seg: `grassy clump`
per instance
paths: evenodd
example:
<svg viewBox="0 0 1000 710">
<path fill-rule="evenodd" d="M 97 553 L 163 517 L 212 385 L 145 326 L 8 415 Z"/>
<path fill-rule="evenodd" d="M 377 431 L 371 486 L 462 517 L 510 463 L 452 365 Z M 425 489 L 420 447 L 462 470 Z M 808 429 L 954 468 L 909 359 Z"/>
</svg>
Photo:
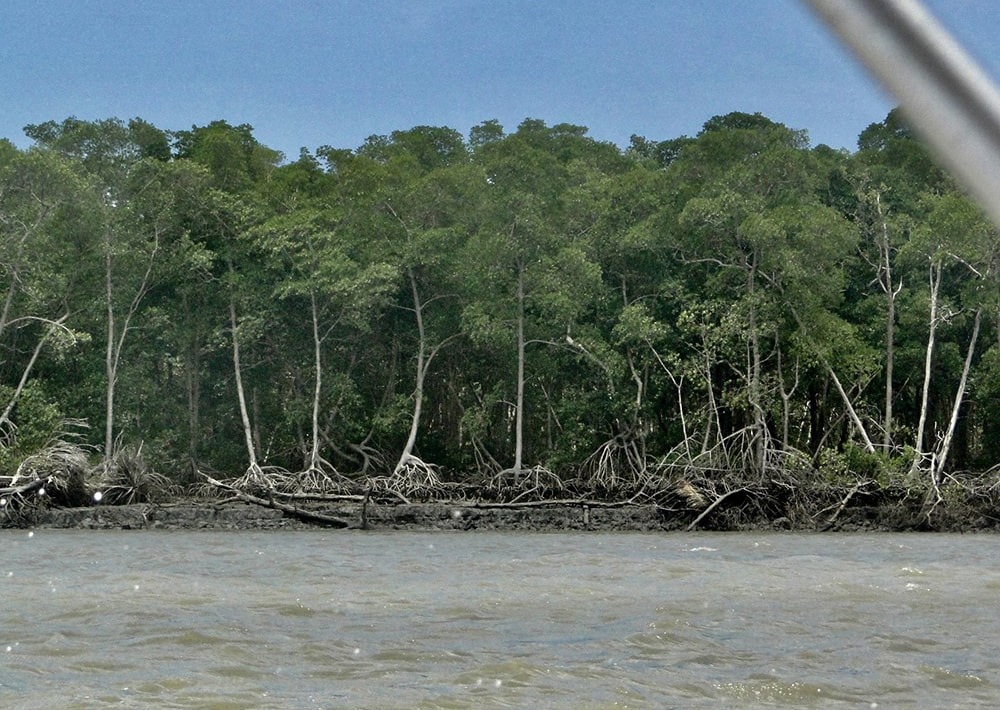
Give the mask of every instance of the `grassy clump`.
<svg viewBox="0 0 1000 710">
<path fill-rule="evenodd" d="M 142 444 L 137 447 L 126 446 L 119 449 L 103 464 L 98 483 L 103 502 L 116 505 L 124 505 L 138 503 L 154 503 L 163 501 L 172 491 L 172 484 L 169 478 L 155 471 L 146 460 L 142 452 Z"/>
</svg>

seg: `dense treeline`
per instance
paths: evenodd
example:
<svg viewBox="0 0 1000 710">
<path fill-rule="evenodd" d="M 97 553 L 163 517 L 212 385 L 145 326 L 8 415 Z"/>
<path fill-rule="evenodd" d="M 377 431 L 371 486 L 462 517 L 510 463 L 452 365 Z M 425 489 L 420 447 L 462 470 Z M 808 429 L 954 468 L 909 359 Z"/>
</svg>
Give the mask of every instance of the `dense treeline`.
<svg viewBox="0 0 1000 710">
<path fill-rule="evenodd" d="M 511 134 L 491 120 L 473 128 L 467 139 L 453 129 L 422 126 L 371 138 L 356 149 L 319 148 L 290 161 L 255 140 L 250 126 L 222 122 L 169 133 L 140 120 L 50 122 L 25 128 L 34 145 L 24 151 L 0 140 L 0 475 L 10 476 L 25 463 L 82 455 L 107 473 L 119 461 L 141 461 L 180 484 L 196 482 L 201 471 L 245 485 L 327 490 L 358 480 L 405 494 L 458 482 L 555 490 L 568 486 L 611 497 L 696 479 L 719 492 L 749 480 L 892 480 L 939 484 L 959 472 L 986 472 L 1000 462 L 1000 238 L 894 113 L 862 132 L 856 153 L 809 146 L 806 134 L 756 115 L 736 113 L 710 119 L 698 135 L 659 142 L 635 136 L 627 150 L 591 139 L 583 127 L 526 120 Z"/>
</svg>

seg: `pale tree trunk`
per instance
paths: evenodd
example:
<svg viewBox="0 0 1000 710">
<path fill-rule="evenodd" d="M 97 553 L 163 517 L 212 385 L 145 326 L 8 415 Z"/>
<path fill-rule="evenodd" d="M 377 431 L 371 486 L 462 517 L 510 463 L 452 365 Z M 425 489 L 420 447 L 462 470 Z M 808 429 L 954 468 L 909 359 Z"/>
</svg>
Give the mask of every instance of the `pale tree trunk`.
<svg viewBox="0 0 1000 710">
<path fill-rule="evenodd" d="M 959 385 L 955 397 L 947 430 L 935 455 L 932 470 L 932 482 L 935 486 L 940 483 L 953 439 L 959 416 L 960 409 L 963 401 L 973 357 L 980 331 L 982 308 L 978 308 L 975 314 L 973 331 L 964 363 Z"/>
<path fill-rule="evenodd" d="M 231 326 L 233 364 L 235 381 L 241 418 L 249 464 L 249 469 L 255 472 L 260 470 L 257 458 L 256 447 L 254 443 L 253 430 L 250 417 L 242 378 L 237 317 L 234 298 L 230 297 L 229 310 Z"/>
<path fill-rule="evenodd" d="M 894 388 L 893 384 L 894 368 L 894 336 L 895 300 L 890 294 L 887 298 L 888 311 L 886 335 L 885 398 L 883 422 L 883 437 L 882 446 L 888 452 L 892 446 L 892 430 L 894 419 L 893 408 Z"/>
<path fill-rule="evenodd" d="M 865 450 L 869 453 L 875 453 L 875 448 L 870 438 L 847 393 L 844 389 L 838 377 L 828 362 L 824 358 L 823 362 L 832 380 L 845 405 L 849 416 L 858 434 L 862 439 Z"/>
<path fill-rule="evenodd" d="M 709 411 L 706 417 L 706 426 L 701 451 L 702 455 L 707 453 L 714 444 L 711 441 L 713 426 L 717 437 L 717 443 L 722 441 L 722 427 L 718 403 L 715 396 L 712 369 L 712 360 L 705 325 L 701 329 L 701 336 L 703 348 L 703 361 Z"/>
<path fill-rule="evenodd" d="M 635 396 L 632 426 L 638 430 L 639 425 L 644 392 L 644 383 L 643 378 L 636 367 L 634 359 L 631 352 L 626 352 L 626 360 L 632 380 L 635 386 Z"/>
<path fill-rule="evenodd" d="M 54 321 L 46 319 L 37 319 L 47 324 L 49 329 L 37 342 L 30 358 L 23 370 L 20 379 L 4 409 L 0 414 L 0 436 L 6 428 L 12 428 L 10 416 L 20 397 L 28 381 L 30 375 L 45 344 L 49 337 L 57 328 L 61 328 L 68 317 L 68 314 Z"/>
<path fill-rule="evenodd" d="M 38 341 L 27 364 L 22 371 L 19 382 L 0 415 L 0 437 L 4 437 L 14 428 L 10 416 L 22 393 L 46 341 L 56 329 L 62 328 L 68 314 L 56 320 L 52 320 L 37 316 L 26 316 L 11 318 L 11 311 L 16 297 L 23 285 L 20 270 L 20 266 L 29 237 L 40 230 L 52 207 L 47 205 L 37 216 L 33 224 L 27 225 L 19 221 L 0 216 L 0 221 L 8 225 L 15 222 L 24 228 L 10 255 L 10 261 L 1 265 L 10 280 L 0 311 L 0 336 L 11 325 L 18 322 L 34 320 L 47 325 L 48 329 Z"/>
<path fill-rule="evenodd" d="M 8 288 L 3 307 L 0 311 L 0 335 L 5 330 L 8 324 L 9 315 L 15 295 L 17 292 L 17 287 L 19 276 L 17 269 L 13 269 L 10 275 L 11 282 Z"/>
<path fill-rule="evenodd" d="M 676 376 L 671 371 L 656 351 L 654 349 L 654 354 L 676 390 L 678 401 L 678 415 L 680 419 L 682 427 L 682 438 L 686 457 L 689 461 L 694 458 L 691 453 L 690 440 L 683 401 L 683 385 L 684 375 Z"/>
<path fill-rule="evenodd" d="M 882 446 L 887 452 L 892 446 L 893 409 L 894 389 L 894 349 L 895 313 L 896 298 L 902 287 L 902 280 L 897 284 L 894 280 L 892 265 L 892 251 L 889 236 L 888 224 L 882 208 L 880 194 L 876 193 L 875 202 L 880 228 L 878 240 L 879 260 L 877 267 L 877 280 L 886 297 L 886 323 L 885 354 L 886 358 L 885 369 L 885 393 Z"/>
<path fill-rule="evenodd" d="M 790 388 L 786 390 L 781 347 L 777 335 L 775 345 L 777 360 L 777 371 L 780 397 L 782 402 L 782 449 L 786 451 L 789 449 L 790 431 L 790 419 L 791 399 L 799 384 L 799 363 L 796 357 L 794 372 L 794 380 Z"/>
<path fill-rule="evenodd" d="M 630 351 L 626 351 L 626 358 L 632 380 L 636 386 L 635 407 L 633 421 L 633 427 L 638 431 L 641 410 L 644 392 L 644 381 L 637 369 L 634 360 Z M 626 279 L 622 277 L 620 286 L 622 295 L 623 308 L 627 308 L 630 305 L 626 286 Z M 659 356 L 652 344 L 647 341 L 647 344 L 658 360 Z"/>
<path fill-rule="evenodd" d="M 818 351 L 819 358 L 844 403 L 847 413 L 857 433 L 861 437 L 865 450 L 869 453 L 875 453 L 875 447 L 849 396 L 826 357 Z M 805 331 L 803 322 L 797 311 L 793 307 L 792 314 L 800 330 Z"/>
<path fill-rule="evenodd" d="M 757 473 L 764 473 L 767 437 L 766 424 L 761 398 L 761 358 L 759 336 L 757 321 L 756 286 L 756 258 L 753 262 L 747 265 L 747 286 L 750 308 L 748 323 L 749 351 L 748 376 L 748 397 L 753 413 L 753 423 L 755 440 L 754 449 L 754 464 Z"/>
<path fill-rule="evenodd" d="M 314 388 L 312 405 L 311 428 L 312 443 L 310 457 L 309 470 L 318 470 L 320 466 L 320 407 L 322 387 L 322 339 L 320 338 L 318 308 L 315 293 L 311 291 L 310 296 L 311 318 L 314 352 Z"/>
<path fill-rule="evenodd" d="M 914 459 L 910 471 L 915 471 L 920 467 L 925 455 L 923 448 L 925 431 L 927 421 L 929 394 L 932 372 L 933 354 L 936 336 L 938 297 L 941 279 L 942 266 L 940 260 L 930 267 L 929 275 L 930 283 L 930 305 L 929 330 L 925 354 L 924 374 L 919 421 L 916 434 L 916 441 L 914 447 Z"/>
<path fill-rule="evenodd" d="M 416 359 L 415 377 L 410 427 L 407 438 L 394 470 L 398 474 L 410 465 L 428 472 L 432 468 L 413 454 L 415 448 L 421 422 L 425 381 L 431 362 L 436 354 L 450 338 L 436 344 L 433 348 L 428 348 L 427 337 L 424 320 L 424 309 L 425 305 L 420 296 L 416 274 L 412 265 L 408 265 L 406 269 L 413 303 L 413 310 L 418 333 L 418 345 Z M 412 239 L 410 229 L 402 218 L 388 202 L 385 206 L 397 220 L 407 234 L 408 239 Z"/>
<path fill-rule="evenodd" d="M 409 279 L 414 307 L 414 312 L 418 334 L 418 344 L 416 362 L 415 382 L 413 396 L 413 409 L 411 415 L 411 424 L 405 445 L 395 468 L 396 473 L 401 470 L 412 460 L 420 423 L 424 393 L 424 382 L 429 363 L 426 359 L 427 346 L 425 328 L 423 318 L 423 305 L 421 301 L 413 268 L 409 266 L 407 273 Z"/>
<path fill-rule="evenodd" d="M 106 385 L 105 403 L 106 407 L 104 447 L 104 459 L 106 463 L 110 462 L 113 454 L 114 442 L 114 412 L 117 371 L 115 317 L 113 298 L 113 291 L 111 241 L 109 231 L 105 246 L 105 286 L 106 308 L 106 349 L 105 353 Z"/>
<path fill-rule="evenodd" d="M 105 462 L 109 462 L 114 454 L 114 422 L 115 396 L 121 358 L 126 337 L 131 327 L 131 322 L 151 284 L 152 269 L 159 249 L 159 229 L 154 228 L 153 241 L 143 275 L 119 324 L 115 319 L 112 244 L 113 236 L 110 227 L 105 235 L 105 285 L 107 332 L 107 338 L 105 356 L 106 378 L 106 408 L 104 454 Z"/>
<path fill-rule="evenodd" d="M 515 448 L 513 470 L 518 473 L 523 469 L 523 418 L 525 379 L 525 335 L 524 330 L 525 320 L 524 265 L 519 261 L 517 279 L 517 320 L 516 324 L 517 340 L 517 384 L 515 422 Z"/>
<path fill-rule="evenodd" d="M 28 225 L 18 222 L 24 228 L 12 252 L 10 261 L 2 266 L 11 280 L 4 298 L 3 306 L 0 310 L 0 335 L 11 324 L 10 313 L 16 295 L 19 291 L 22 284 L 20 273 L 20 266 L 29 237 L 39 231 L 52 209 L 52 206 L 46 206 L 37 216 L 33 224 Z M 0 221 L 10 225 L 10 221 L 0 216 Z"/>
<path fill-rule="evenodd" d="M 407 276 L 410 284 L 414 315 L 418 332 L 418 346 L 416 358 L 416 366 L 414 390 L 413 395 L 414 400 L 408 436 L 393 472 L 399 474 L 414 458 L 413 453 L 418 435 L 423 403 L 423 391 L 427 365 L 425 361 L 426 353 L 426 337 L 423 319 L 423 306 L 420 297 L 415 274 L 412 266 L 407 266 Z M 396 219 L 407 234 L 408 239 L 412 239 L 409 227 L 391 204 L 386 203 L 386 207 Z"/>
</svg>

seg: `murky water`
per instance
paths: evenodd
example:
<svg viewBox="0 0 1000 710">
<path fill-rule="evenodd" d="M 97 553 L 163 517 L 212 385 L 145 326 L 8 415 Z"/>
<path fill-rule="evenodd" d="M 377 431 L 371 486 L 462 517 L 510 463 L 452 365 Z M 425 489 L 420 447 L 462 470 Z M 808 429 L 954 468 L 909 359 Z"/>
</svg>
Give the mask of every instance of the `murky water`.
<svg viewBox="0 0 1000 710">
<path fill-rule="evenodd" d="M 703 707 L 992 708 L 1000 706 L 999 536 L 731 534 L 638 534 L 81 532 L 77 531 L 0 532 L 0 708 L 699 708 Z"/>
</svg>

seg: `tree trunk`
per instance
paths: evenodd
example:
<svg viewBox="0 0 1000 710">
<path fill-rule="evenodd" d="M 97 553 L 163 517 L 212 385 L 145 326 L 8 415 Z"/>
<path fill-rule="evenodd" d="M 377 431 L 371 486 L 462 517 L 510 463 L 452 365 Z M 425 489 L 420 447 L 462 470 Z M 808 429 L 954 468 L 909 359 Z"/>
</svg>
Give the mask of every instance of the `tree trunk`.
<svg viewBox="0 0 1000 710">
<path fill-rule="evenodd" d="M 105 353 L 106 385 L 105 403 L 106 407 L 104 447 L 104 459 L 106 463 L 110 461 L 113 454 L 115 389 L 117 377 L 117 359 L 115 355 L 115 344 L 116 338 L 112 275 L 111 236 L 109 231 L 106 236 L 105 249 L 105 271 L 106 323 L 106 349 Z"/>
<path fill-rule="evenodd" d="M 524 265 L 519 261 L 517 279 L 517 321 L 516 325 L 517 337 L 517 385 L 515 423 L 515 446 L 513 470 L 518 473 L 523 469 L 523 419 L 525 379 L 525 336 L 524 332 L 525 316 L 524 302 L 525 298 L 524 289 Z"/>
<path fill-rule="evenodd" d="M 894 357 L 895 301 L 902 287 L 902 281 L 895 285 L 892 268 L 892 254 L 887 221 L 882 208 L 880 194 L 876 192 L 875 199 L 876 211 L 880 222 L 879 247 L 879 264 L 877 268 L 878 282 L 886 297 L 886 325 L 885 348 L 885 392 L 882 446 L 887 452 L 892 446 L 894 383 Z"/>
<path fill-rule="evenodd" d="M 234 374 L 242 425 L 250 468 L 254 470 L 259 469 L 256 450 L 254 443 L 253 432 L 242 379 L 242 374 L 235 302 L 232 296 L 229 303 L 229 310 L 231 326 L 232 346 Z"/>
<path fill-rule="evenodd" d="M 311 428 L 311 449 L 309 465 L 309 470 L 317 470 L 320 466 L 320 456 L 319 452 L 320 442 L 319 429 L 320 407 L 322 387 L 322 340 L 320 336 L 318 310 L 315 293 L 310 291 L 311 320 L 314 352 L 314 389 L 312 405 Z"/>
<path fill-rule="evenodd" d="M 2 309 L 0 309 L 0 335 L 5 330 L 8 323 L 9 315 L 17 290 L 18 279 L 19 277 L 18 270 L 14 267 L 8 267 L 10 270 L 10 276 L 11 282 L 8 288 Z"/>
<path fill-rule="evenodd" d="M 893 408 L 894 388 L 893 384 L 894 370 L 894 336 L 895 302 L 894 294 L 887 294 L 887 303 L 886 335 L 885 398 L 883 424 L 883 448 L 888 452 L 892 446 Z"/>
<path fill-rule="evenodd" d="M 195 327 L 192 333 L 190 330 L 186 346 L 185 383 L 187 399 L 188 439 L 188 455 L 193 474 L 200 470 L 200 437 L 201 373 L 200 369 L 201 357 L 201 335 L 200 328 Z M 190 323 L 194 318 L 187 295 L 183 295 L 182 300 L 183 309 Z"/>
<path fill-rule="evenodd" d="M 777 362 L 777 372 L 779 393 L 782 403 L 782 450 L 788 451 L 790 444 L 790 433 L 791 399 L 799 384 L 799 363 L 796 357 L 794 380 L 790 388 L 786 390 L 784 375 L 782 353 L 778 336 L 775 335 L 775 347 Z"/>
<path fill-rule="evenodd" d="M 20 291 L 22 283 L 20 275 L 20 266 L 29 237 L 39 231 L 55 203 L 44 207 L 39 213 L 32 225 L 22 225 L 26 227 L 17 241 L 17 246 L 14 248 L 9 262 L 3 265 L 10 282 L 4 300 L 4 304 L 0 312 L 0 335 L 10 323 L 10 312 L 16 296 Z"/>
<path fill-rule="evenodd" d="M 750 352 L 748 391 L 748 398 L 753 412 L 754 444 L 754 459 L 755 471 L 760 474 L 764 472 L 767 439 L 766 424 L 762 403 L 761 382 L 761 364 L 760 341 L 757 323 L 757 311 L 755 282 L 756 270 L 756 258 L 747 265 L 747 287 L 750 309 L 748 321 L 748 332 Z"/>
<path fill-rule="evenodd" d="M 415 382 L 413 396 L 413 409 L 411 415 L 411 423 L 407 439 L 395 469 L 398 473 L 410 460 L 414 450 L 420 423 L 424 393 L 424 385 L 427 365 L 425 361 L 427 348 L 425 328 L 423 320 L 422 304 L 417 286 L 416 278 L 412 268 L 408 266 L 407 273 L 410 284 L 418 335 L 418 344 L 416 362 Z"/>
<path fill-rule="evenodd" d="M 27 383 L 33 369 L 49 336 L 56 328 L 60 328 L 67 318 L 68 314 L 54 321 L 43 321 L 48 325 L 49 329 L 38 341 L 27 364 L 22 371 L 21 376 L 3 411 L 0 415 L 0 432 L 3 425 L 11 423 L 9 418 L 21 395 Z"/>
<path fill-rule="evenodd" d="M 930 385 L 932 376 L 932 364 L 936 333 L 938 297 L 941 279 L 942 266 L 940 260 L 930 267 L 929 275 L 930 283 L 930 302 L 929 331 L 925 354 L 924 374 L 919 421 L 916 434 L 916 440 L 914 448 L 914 459 L 910 471 L 916 471 L 924 458 L 923 446 L 928 414 L 928 406 Z"/>
<path fill-rule="evenodd" d="M 978 308 L 975 314 L 973 331 L 965 359 L 958 389 L 955 396 L 948 428 L 941 442 L 939 449 L 934 458 L 934 464 L 932 470 L 932 481 L 935 486 L 940 483 L 945 465 L 949 454 L 959 416 L 960 409 L 963 401 L 973 357 L 980 331 L 982 308 Z"/>
<path fill-rule="evenodd" d="M 831 366 L 824 359 L 823 361 L 828 373 L 832 380 L 845 405 L 849 416 L 856 430 L 861 437 L 866 451 L 870 453 L 875 453 L 875 448 L 848 395 L 844 389 Z"/>
<path fill-rule="evenodd" d="M 107 328 L 107 339 L 105 356 L 106 376 L 106 411 L 104 452 L 105 462 L 110 461 L 114 447 L 114 424 L 115 394 L 120 362 L 125 340 L 131 326 L 131 322 L 151 284 L 152 270 L 158 252 L 160 232 L 154 227 L 152 244 L 144 271 L 120 323 L 116 323 L 114 301 L 112 242 L 113 240 L 112 229 L 108 227 L 105 236 L 105 285 Z"/>
<path fill-rule="evenodd" d="M 709 410 L 706 417 L 705 431 L 700 453 L 705 454 L 716 444 L 721 442 L 723 438 L 722 426 L 718 403 L 714 392 L 713 369 L 712 358 L 707 336 L 706 327 L 702 325 L 700 332 L 703 349 L 703 362 L 707 399 Z M 713 427 L 717 438 L 716 442 L 711 442 Z"/>
</svg>

